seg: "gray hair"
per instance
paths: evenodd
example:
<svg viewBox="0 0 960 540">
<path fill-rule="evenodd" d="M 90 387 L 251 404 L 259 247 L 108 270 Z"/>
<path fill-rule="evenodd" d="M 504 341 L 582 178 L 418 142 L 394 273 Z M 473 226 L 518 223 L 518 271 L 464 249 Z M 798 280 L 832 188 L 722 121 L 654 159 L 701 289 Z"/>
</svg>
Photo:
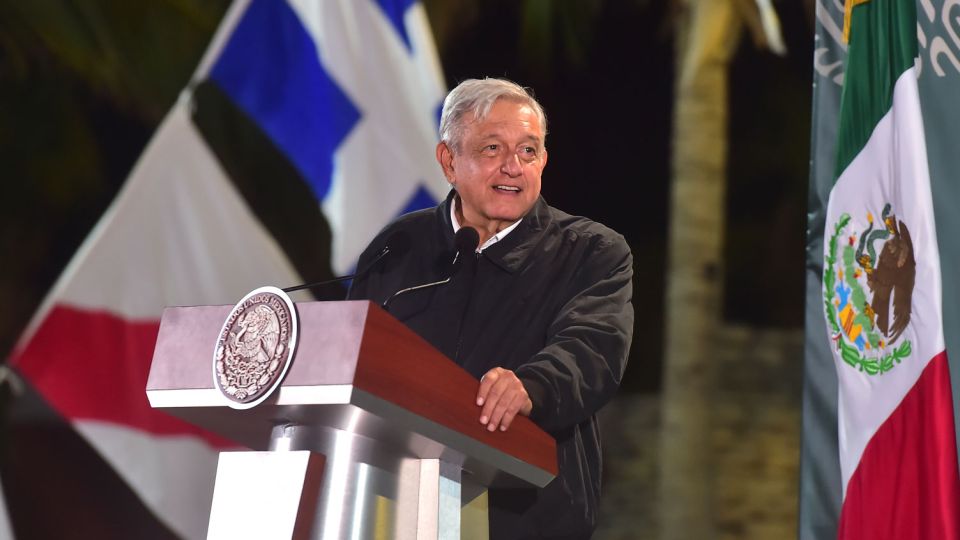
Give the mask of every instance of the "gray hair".
<svg viewBox="0 0 960 540">
<path fill-rule="evenodd" d="M 542 107 L 526 88 L 506 79 L 486 78 L 481 80 L 477 79 L 468 79 L 462 82 L 448 94 L 444 100 L 439 129 L 440 140 L 455 150 L 459 150 L 464 128 L 464 117 L 469 113 L 473 113 L 475 120 L 480 121 L 486 118 L 495 102 L 502 99 L 520 103 L 530 106 L 538 117 L 544 140 L 541 144 L 545 144 L 547 129 L 546 116 Z"/>
</svg>

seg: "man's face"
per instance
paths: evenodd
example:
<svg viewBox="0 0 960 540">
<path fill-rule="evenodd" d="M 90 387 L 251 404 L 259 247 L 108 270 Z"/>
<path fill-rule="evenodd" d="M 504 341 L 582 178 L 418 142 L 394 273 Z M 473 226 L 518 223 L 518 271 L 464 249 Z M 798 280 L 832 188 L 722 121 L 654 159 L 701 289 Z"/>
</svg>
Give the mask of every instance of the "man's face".
<svg viewBox="0 0 960 540">
<path fill-rule="evenodd" d="M 547 160 L 547 153 L 543 144 L 543 134 L 537 115 L 529 105 L 501 99 L 495 102 L 486 118 L 481 123 L 467 117 L 458 151 L 441 142 L 437 148 L 437 157 L 449 182 L 454 185 L 461 199 L 461 209 L 465 223 L 475 227 L 498 231 L 524 216 L 537 200 L 541 189 L 541 174 Z"/>
</svg>

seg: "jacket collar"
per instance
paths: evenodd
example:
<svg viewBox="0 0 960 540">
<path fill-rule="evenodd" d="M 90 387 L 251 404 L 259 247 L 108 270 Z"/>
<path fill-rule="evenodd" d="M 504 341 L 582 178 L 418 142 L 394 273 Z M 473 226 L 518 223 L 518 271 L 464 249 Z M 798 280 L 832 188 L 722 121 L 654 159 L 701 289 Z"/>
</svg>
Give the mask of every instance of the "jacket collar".
<svg viewBox="0 0 960 540">
<path fill-rule="evenodd" d="M 484 251 L 490 261 L 512 274 L 526 267 L 540 242 L 544 232 L 552 221 L 549 207 L 541 195 L 518 227 L 504 239 Z"/>
<path fill-rule="evenodd" d="M 513 273 L 525 267 L 539 242 L 542 233 L 552 221 L 548 206 L 542 194 L 514 231 L 513 231 L 502 240 L 485 249 L 482 254 L 488 260 L 509 273 Z M 450 217 L 450 207 L 456 194 L 455 190 L 451 190 L 448 194 L 444 203 L 436 208 L 437 216 L 442 224 L 443 236 L 446 246 L 452 250 L 454 236 L 452 223 Z"/>
<path fill-rule="evenodd" d="M 543 232 L 551 222 L 550 208 L 541 195 L 527 214 L 516 228 L 502 240 L 483 250 L 483 257 L 511 274 L 523 268 L 527 263 L 538 243 Z M 453 225 L 450 221 L 450 209 L 449 204 L 453 204 L 453 196 L 447 196 L 447 203 L 443 205 L 444 222 L 452 246 L 453 240 Z"/>
</svg>

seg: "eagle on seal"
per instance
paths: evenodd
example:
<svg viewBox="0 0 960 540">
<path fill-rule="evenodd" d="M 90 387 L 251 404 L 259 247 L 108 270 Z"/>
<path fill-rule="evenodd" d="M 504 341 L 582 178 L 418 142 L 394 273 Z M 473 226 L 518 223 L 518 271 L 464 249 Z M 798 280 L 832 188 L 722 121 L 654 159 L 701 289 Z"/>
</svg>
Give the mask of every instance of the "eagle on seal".
<svg viewBox="0 0 960 540">
<path fill-rule="evenodd" d="M 888 339 L 888 343 L 895 342 L 908 325 L 911 315 L 912 296 L 915 283 L 916 265 L 913 245 L 909 231 L 905 223 L 897 220 L 896 215 L 888 214 L 889 210 L 885 208 L 883 220 L 889 235 L 876 262 L 864 260 L 862 266 L 865 271 L 868 285 L 873 294 L 871 306 L 875 316 L 875 327 Z M 892 325 L 890 319 L 891 304 L 893 312 Z"/>
</svg>

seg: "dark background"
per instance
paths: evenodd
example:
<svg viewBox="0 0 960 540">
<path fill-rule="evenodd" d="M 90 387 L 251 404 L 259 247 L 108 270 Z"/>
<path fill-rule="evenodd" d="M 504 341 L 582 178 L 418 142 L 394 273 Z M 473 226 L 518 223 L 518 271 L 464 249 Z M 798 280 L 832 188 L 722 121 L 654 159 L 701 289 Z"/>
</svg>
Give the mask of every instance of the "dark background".
<svg viewBox="0 0 960 540">
<path fill-rule="evenodd" d="M 189 78 L 229 2 L 224 0 L 135 2 L 40 0 L 29 2 L 0 0 L 0 158 L 3 163 L 0 222 L 0 349 L 7 356 L 42 299 L 117 192 L 157 125 Z M 543 194 L 553 206 L 603 222 L 625 235 L 635 254 L 636 336 L 622 392 L 660 392 L 674 69 L 672 3 L 640 0 L 563 2 L 500 0 L 426 1 L 448 87 L 470 77 L 507 77 L 532 88 L 548 113 L 550 162 L 544 173 Z M 723 313 L 726 324 L 794 328 L 802 326 L 804 210 L 809 152 L 812 21 L 802 2 L 776 2 L 789 52 L 784 58 L 757 49 L 745 31 L 730 70 L 729 150 L 725 240 Z M 4 488 L 12 515 L 38 538 L 45 537 L 50 504 L 65 511 L 83 537 L 109 537 L 119 529 L 97 530 L 103 514 L 140 531 L 136 536 L 164 538 L 169 534 L 154 522 L 156 533 L 143 532 L 142 525 L 154 520 L 128 491 L 110 469 L 79 437 L 62 424 L 47 423 L 1 426 Z M 4 388 L 3 422 L 12 406 L 43 410 L 31 394 L 14 405 Z"/>
</svg>

